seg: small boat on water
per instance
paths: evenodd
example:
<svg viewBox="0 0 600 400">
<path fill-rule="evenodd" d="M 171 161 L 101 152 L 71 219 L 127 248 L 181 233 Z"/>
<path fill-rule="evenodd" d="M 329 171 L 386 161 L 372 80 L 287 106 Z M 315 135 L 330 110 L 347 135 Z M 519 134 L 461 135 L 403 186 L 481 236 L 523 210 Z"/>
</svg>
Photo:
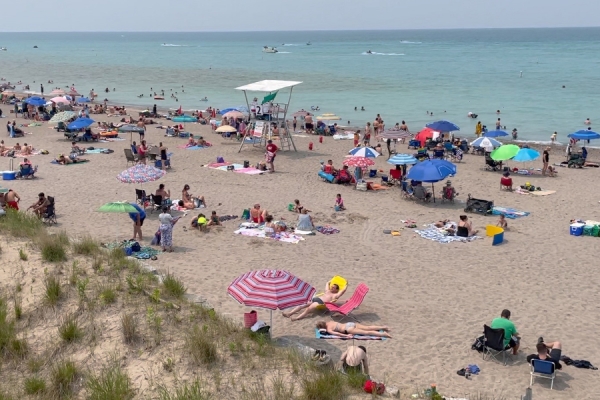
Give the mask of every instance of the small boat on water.
<svg viewBox="0 0 600 400">
<path fill-rule="evenodd" d="M 274 47 L 264 46 L 262 51 L 265 53 L 278 53 L 278 50 Z"/>
<path fill-rule="evenodd" d="M 38 48 L 38 46 L 36 45 L 34 45 L 33 48 Z"/>
<path fill-rule="evenodd" d="M 154 100 L 164 100 L 164 97 L 162 96 L 154 96 Z"/>
<path fill-rule="evenodd" d="M 310 40 L 309 42 L 306 43 L 307 46 L 310 46 L 311 44 Z"/>
<path fill-rule="evenodd" d="M 373 54 L 371 50 L 369 50 L 365 53 L 368 54 Z"/>
<path fill-rule="evenodd" d="M 7 51 L 7 48 L 6 47 L 2 47 L 1 46 L 0 51 Z"/>
</svg>

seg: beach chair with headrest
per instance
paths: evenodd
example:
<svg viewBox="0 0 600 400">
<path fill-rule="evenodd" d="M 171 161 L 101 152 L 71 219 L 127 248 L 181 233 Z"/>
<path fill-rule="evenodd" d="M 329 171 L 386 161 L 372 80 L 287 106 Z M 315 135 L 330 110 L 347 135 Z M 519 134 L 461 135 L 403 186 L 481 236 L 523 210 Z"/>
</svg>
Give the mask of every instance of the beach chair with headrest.
<svg viewBox="0 0 600 400">
<path fill-rule="evenodd" d="M 530 383 L 530 387 L 532 386 L 534 377 L 539 377 L 551 380 L 550 386 L 550 390 L 554 389 L 553 388 L 553 383 L 556 376 L 555 365 L 553 362 L 545 360 L 533 359 L 531 360 Z"/>
<path fill-rule="evenodd" d="M 507 351 L 511 351 L 510 347 L 504 346 L 504 338 L 505 334 L 504 329 L 494 329 L 484 324 L 484 334 L 483 349 L 482 356 L 484 360 L 492 358 L 498 361 L 500 361 L 498 357 L 502 354 L 502 362 L 506 367 L 507 361 Z"/>
<path fill-rule="evenodd" d="M 22 178 L 34 178 L 35 170 L 33 166 L 29 164 L 25 164 L 27 165 L 21 165 L 20 167 L 19 176 Z"/>
<path fill-rule="evenodd" d="M 127 163 L 126 165 L 129 165 L 129 163 L 136 164 L 138 160 L 137 159 L 134 155 L 131 149 L 127 148 L 125 148 L 124 151 L 126 157 Z"/>
<path fill-rule="evenodd" d="M 364 283 L 360 283 L 357 287 L 351 298 L 346 302 L 339 307 L 333 303 L 327 303 L 325 304 L 328 310 L 333 313 L 339 313 L 345 316 L 353 319 L 359 322 L 356 318 L 350 315 L 351 313 L 361 305 L 365 297 L 369 290 L 368 286 Z"/>
<path fill-rule="evenodd" d="M 44 224 L 57 224 L 55 205 L 55 201 L 54 197 L 50 196 L 48 196 L 49 205 L 46 207 L 46 211 L 43 213 L 41 217 Z"/>
<path fill-rule="evenodd" d="M 395 184 L 399 184 L 402 178 L 402 170 L 396 169 L 390 169 L 389 174 L 388 183 L 392 185 Z"/>
<path fill-rule="evenodd" d="M 401 193 L 403 198 L 408 199 L 414 200 L 414 192 L 408 181 L 404 180 L 402 181 L 401 182 Z"/>
<path fill-rule="evenodd" d="M 340 276 L 335 275 L 329 282 L 331 286 L 332 285 L 337 284 L 339 288 L 339 292 L 343 293 L 347 288 L 348 283 L 346 279 Z M 317 310 L 325 311 L 327 309 L 325 305 L 318 305 L 320 306 L 316 306 Z M 325 293 L 320 293 L 315 296 L 318 297 L 324 294 Z"/>
</svg>

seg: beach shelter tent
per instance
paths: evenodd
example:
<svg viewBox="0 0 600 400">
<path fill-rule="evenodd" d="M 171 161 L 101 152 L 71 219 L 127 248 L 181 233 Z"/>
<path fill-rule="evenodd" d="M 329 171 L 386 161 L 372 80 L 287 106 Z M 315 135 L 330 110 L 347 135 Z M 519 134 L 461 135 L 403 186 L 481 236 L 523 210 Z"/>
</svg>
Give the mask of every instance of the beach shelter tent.
<svg viewBox="0 0 600 400">
<path fill-rule="evenodd" d="M 256 122 L 266 120 L 270 122 L 263 125 L 264 127 L 261 139 L 258 144 L 262 146 L 266 146 L 267 142 L 272 136 L 272 122 L 279 128 L 279 148 L 282 150 L 292 150 L 297 151 L 290 132 L 286 123 L 286 118 L 294 86 L 303 83 L 299 81 L 264 80 L 235 88 L 238 90 L 243 91 L 248 108 L 250 111 L 250 128 L 245 131 L 238 153 L 240 152 L 246 142 L 246 136 L 250 137 L 253 144 L 257 141 L 252 139 Z M 289 97 L 286 104 L 283 101 L 273 105 L 269 110 L 269 114 L 262 114 L 263 107 L 255 105 L 252 108 L 248 98 L 248 92 L 265 92 L 269 94 L 264 98 L 266 99 L 271 95 L 273 100 L 279 91 L 289 88 Z"/>
</svg>

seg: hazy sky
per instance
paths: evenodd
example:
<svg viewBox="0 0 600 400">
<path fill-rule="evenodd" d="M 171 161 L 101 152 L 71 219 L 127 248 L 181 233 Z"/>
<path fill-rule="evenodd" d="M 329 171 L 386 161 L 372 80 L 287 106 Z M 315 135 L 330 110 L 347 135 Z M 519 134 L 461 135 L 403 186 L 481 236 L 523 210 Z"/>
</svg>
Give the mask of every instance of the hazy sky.
<svg viewBox="0 0 600 400">
<path fill-rule="evenodd" d="M 600 25 L 600 1 L 596 0 L 274 0 L 261 1 L 233 0 L 207 2 L 200 0 L 165 1 L 161 0 L 103 0 L 99 1 L 63 0 L 54 1 L 34 0 L 29 2 L 5 1 L 1 9 L 2 22 L 0 32 L 15 31 L 228 31 L 305 30 L 410 29 L 450 28 L 555 27 L 583 27 Z"/>
</svg>

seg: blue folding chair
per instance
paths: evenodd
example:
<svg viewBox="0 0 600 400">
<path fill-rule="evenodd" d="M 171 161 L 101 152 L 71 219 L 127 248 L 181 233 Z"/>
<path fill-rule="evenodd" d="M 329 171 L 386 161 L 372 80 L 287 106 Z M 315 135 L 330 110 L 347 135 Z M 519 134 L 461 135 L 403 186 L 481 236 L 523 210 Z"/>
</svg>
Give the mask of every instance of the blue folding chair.
<svg viewBox="0 0 600 400">
<path fill-rule="evenodd" d="M 414 192 L 408 181 L 404 180 L 401 183 L 401 192 L 403 197 L 409 199 L 414 199 Z"/>
<path fill-rule="evenodd" d="M 553 382 L 556 376 L 555 365 L 553 362 L 549 361 L 536 359 L 532 359 L 531 362 L 530 383 L 530 387 L 532 386 L 534 377 L 539 377 L 549 379 L 551 380 L 551 384 L 550 389 L 553 390 Z"/>
<path fill-rule="evenodd" d="M 445 150 L 439 149 L 433 151 L 433 159 L 445 159 Z"/>
</svg>

